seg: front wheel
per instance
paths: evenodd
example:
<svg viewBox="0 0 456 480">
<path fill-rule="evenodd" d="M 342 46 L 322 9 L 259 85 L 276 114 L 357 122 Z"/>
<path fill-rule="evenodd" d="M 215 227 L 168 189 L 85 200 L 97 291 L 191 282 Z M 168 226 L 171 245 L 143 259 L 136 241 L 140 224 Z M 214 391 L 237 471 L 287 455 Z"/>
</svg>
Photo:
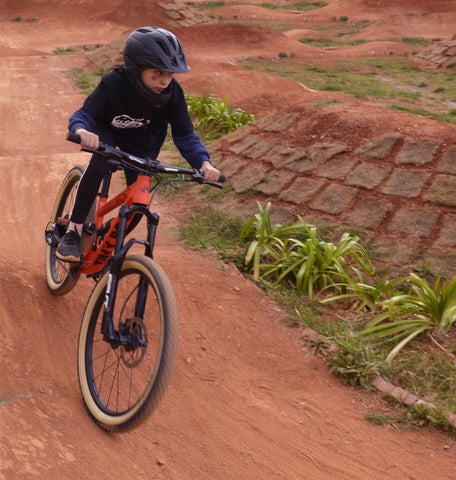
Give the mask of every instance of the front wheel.
<svg viewBox="0 0 456 480">
<path fill-rule="evenodd" d="M 92 292 L 85 310 L 80 331 L 78 351 L 78 372 L 81 391 L 86 408 L 94 421 L 102 428 L 108 431 L 124 431 L 132 428 L 142 421 L 157 408 L 166 391 L 173 372 L 178 342 L 178 325 L 177 306 L 170 282 L 162 268 L 151 258 L 141 255 L 131 255 L 124 260 L 118 279 L 118 283 L 113 313 L 115 330 L 122 334 L 123 341 L 106 341 L 101 332 L 106 288 L 109 276 L 109 272 L 102 276 Z"/>
</svg>

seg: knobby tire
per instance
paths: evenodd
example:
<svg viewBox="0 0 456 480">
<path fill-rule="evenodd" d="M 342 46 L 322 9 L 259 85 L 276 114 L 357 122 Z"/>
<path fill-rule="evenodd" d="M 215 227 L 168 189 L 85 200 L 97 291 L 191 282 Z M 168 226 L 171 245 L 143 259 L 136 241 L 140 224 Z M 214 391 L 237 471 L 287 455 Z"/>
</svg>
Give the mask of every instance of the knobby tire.
<svg viewBox="0 0 456 480">
<path fill-rule="evenodd" d="M 57 295 L 64 295 L 73 289 L 79 278 L 79 272 L 68 263 L 60 261 L 56 256 L 56 251 L 57 247 L 46 244 L 45 260 L 46 278 L 48 287 L 52 294 Z M 58 192 L 54 205 L 50 219 L 50 224 L 55 224 L 59 218 L 69 220 L 73 207 L 78 185 L 84 171 L 84 167 L 80 166 L 76 166 L 69 171 L 64 180 Z M 59 233 L 63 235 L 65 227 L 61 227 Z"/>
<path fill-rule="evenodd" d="M 81 391 L 85 405 L 92 419 L 102 428 L 108 431 L 125 431 L 134 427 L 147 418 L 158 406 L 166 391 L 173 372 L 177 352 L 178 336 L 178 323 L 177 306 L 170 281 L 161 267 L 152 259 L 143 255 L 132 255 L 125 258 L 120 272 L 114 308 L 114 328 L 119 329 L 122 324 L 123 331 L 134 332 L 135 340 L 126 346 L 107 342 L 101 334 L 101 328 L 107 283 L 109 274 L 103 275 L 96 285 L 87 303 L 80 330 L 78 350 L 78 372 Z M 137 293 L 142 289 L 148 289 L 145 295 Z"/>
</svg>

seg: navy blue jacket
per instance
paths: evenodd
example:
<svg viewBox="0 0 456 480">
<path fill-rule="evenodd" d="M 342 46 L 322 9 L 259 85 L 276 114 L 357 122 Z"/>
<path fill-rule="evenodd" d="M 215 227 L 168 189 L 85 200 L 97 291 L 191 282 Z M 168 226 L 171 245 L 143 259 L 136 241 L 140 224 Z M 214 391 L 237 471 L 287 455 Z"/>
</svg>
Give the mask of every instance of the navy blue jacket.
<svg viewBox="0 0 456 480">
<path fill-rule="evenodd" d="M 165 140 L 168 126 L 170 125 L 174 143 L 182 155 L 193 168 L 200 168 L 204 161 L 210 161 L 209 153 L 194 131 L 192 122 L 189 116 L 183 90 L 174 77 L 164 93 L 170 93 L 171 97 L 167 104 L 161 109 L 155 108 L 143 97 L 139 95 L 123 69 L 117 69 L 104 76 L 94 91 L 86 99 L 81 109 L 77 110 L 71 117 L 69 121 L 69 129 L 72 133 L 77 128 L 82 127 L 89 131 L 103 129 L 108 130 L 119 148 L 138 156 L 156 159 Z"/>
</svg>

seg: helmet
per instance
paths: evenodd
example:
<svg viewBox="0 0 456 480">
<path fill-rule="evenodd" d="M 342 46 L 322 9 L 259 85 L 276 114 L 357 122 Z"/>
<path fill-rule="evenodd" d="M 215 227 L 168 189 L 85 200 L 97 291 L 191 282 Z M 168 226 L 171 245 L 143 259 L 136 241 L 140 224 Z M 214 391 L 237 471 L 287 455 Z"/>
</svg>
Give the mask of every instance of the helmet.
<svg viewBox="0 0 456 480">
<path fill-rule="evenodd" d="M 156 27 L 143 27 L 130 34 L 126 42 L 124 50 L 124 56 L 126 68 L 131 73 L 144 67 L 153 67 L 167 72 L 174 73 L 186 72 L 190 70 L 185 57 L 181 44 L 174 34 L 164 29 Z"/>
</svg>

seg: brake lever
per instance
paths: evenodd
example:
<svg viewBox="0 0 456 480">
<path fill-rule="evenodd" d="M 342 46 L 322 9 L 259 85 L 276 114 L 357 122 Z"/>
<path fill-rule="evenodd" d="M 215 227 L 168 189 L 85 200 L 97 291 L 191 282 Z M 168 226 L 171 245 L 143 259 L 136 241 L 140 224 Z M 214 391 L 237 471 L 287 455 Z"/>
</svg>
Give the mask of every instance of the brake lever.
<svg viewBox="0 0 456 480">
<path fill-rule="evenodd" d="M 221 189 L 224 187 L 223 186 L 219 184 L 224 183 L 226 179 L 224 175 L 222 173 L 220 176 L 218 181 L 219 183 L 207 181 L 204 178 L 204 172 L 200 170 L 195 170 L 193 176 L 192 174 L 192 179 L 194 179 L 197 183 L 210 185 Z"/>
<path fill-rule="evenodd" d="M 200 184 L 208 183 L 209 182 L 205 182 L 204 177 L 204 172 L 203 172 L 200 170 L 194 169 L 194 172 L 191 178 L 195 181 Z"/>
</svg>

